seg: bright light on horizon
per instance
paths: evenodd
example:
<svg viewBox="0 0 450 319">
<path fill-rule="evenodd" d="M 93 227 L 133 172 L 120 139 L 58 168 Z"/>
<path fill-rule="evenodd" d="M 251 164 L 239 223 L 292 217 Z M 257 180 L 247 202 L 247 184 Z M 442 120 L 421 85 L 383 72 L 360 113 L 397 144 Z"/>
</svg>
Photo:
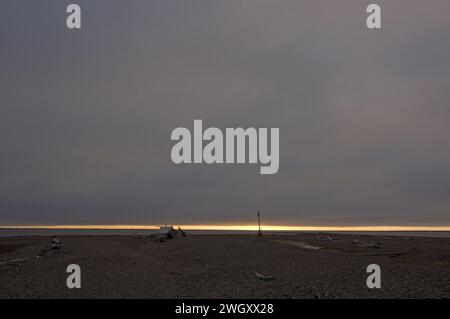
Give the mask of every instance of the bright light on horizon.
<svg viewBox="0 0 450 319">
<path fill-rule="evenodd" d="M 263 231 L 450 231 L 450 226 L 289 226 L 267 225 L 261 227 Z M 20 225 L 4 226 L 0 225 L 0 228 L 7 229 L 101 229 L 109 230 L 130 229 L 158 229 L 159 225 Z M 180 227 L 186 230 L 224 230 L 237 231 L 241 230 L 246 231 L 258 231 L 258 225 L 172 225 L 175 227 Z"/>
</svg>

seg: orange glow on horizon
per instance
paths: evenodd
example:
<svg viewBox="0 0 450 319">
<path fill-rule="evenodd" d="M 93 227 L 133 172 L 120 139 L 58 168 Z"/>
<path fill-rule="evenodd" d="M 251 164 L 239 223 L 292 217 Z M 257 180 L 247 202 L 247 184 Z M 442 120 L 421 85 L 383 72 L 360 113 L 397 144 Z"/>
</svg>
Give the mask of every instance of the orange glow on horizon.
<svg viewBox="0 0 450 319">
<path fill-rule="evenodd" d="M 289 226 L 267 225 L 261 227 L 263 231 L 450 231 L 450 226 Z M 0 225 L 0 228 L 7 229 L 67 229 L 106 230 L 151 229 L 158 229 L 159 226 L 155 225 L 24 225 L 4 226 Z M 174 225 L 174 227 L 180 227 L 186 230 L 208 230 L 253 231 L 257 231 L 258 227 L 255 225 Z"/>
</svg>

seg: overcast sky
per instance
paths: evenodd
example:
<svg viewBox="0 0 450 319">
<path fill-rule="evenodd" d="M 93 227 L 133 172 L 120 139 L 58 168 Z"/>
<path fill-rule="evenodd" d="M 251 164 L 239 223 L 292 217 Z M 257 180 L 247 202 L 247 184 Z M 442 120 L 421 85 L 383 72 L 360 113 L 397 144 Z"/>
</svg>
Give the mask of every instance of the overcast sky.
<svg viewBox="0 0 450 319">
<path fill-rule="evenodd" d="M 3 0 L 0 12 L 0 225 L 65 224 L 236 224 L 254 222 L 256 210 L 262 210 L 265 223 L 283 225 L 427 225 L 450 226 L 450 2 L 446 0 L 363 1 L 359 0 L 229 0 L 37 1 Z M 275 175 L 259 175 L 259 165 L 174 165 L 170 159 L 172 129 L 181 126 L 192 128 L 194 119 L 202 119 L 205 127 L 280 127 L 280 171 Z M 65 27 L 67 3 L 80 3 L 82 10 L 82 31 L 72 31 Z M 374 1 L 382 6 L 382 30 L 368 30 L 365 25 L 366 6 Z"/>
</svg>

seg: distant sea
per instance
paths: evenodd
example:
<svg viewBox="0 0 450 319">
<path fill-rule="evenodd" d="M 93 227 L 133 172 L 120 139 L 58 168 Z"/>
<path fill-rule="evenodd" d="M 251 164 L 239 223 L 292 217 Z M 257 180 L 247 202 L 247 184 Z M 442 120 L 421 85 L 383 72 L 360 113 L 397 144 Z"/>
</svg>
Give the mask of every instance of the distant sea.
<svg viewBox="0 0 450 319">
<path fill-rule="evenodd" d="M 147 235 L 156 233 L 156 230 L 142 229 L 4 229 L 0 228 L 0 237 L 20 237 L 29 236 L 80 235 L 121 235 L 125 236 L 138 235 Z M 415 237 L 425 237 L 450 238 L 450 232 L 436 231 L 351 231 L 295 231 L 270 231 L 264 232 L 264 228 L 263 233 L 270 234 L 289 235 L 297 233 L 318 233 L 343 234 L 366 235 L 394 236 Z M 255 234 L 255 231 L 219 230 L 186 230 L 187 233 L 193 235 L 235 234 Z"/>
</svg>

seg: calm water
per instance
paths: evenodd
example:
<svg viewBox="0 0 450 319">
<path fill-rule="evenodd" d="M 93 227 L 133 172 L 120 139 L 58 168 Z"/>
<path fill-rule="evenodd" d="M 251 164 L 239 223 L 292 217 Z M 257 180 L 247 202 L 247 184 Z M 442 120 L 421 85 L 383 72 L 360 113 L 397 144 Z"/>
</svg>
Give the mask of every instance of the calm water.
<svg viewBox="0 0 450 319">
<path fill-rule="evenodd" d="M 117 230 L 91 229 L 41 229 L 0 229 L 0 237 L 34 236 L 73 235 L 122 235 L 129 236 L 133 234 L 142 235 L 148 235 L 156 232 L 156 230 L 123 229 Z M 400 236 L 413 237 L 427 237 L 450 238 L 450 232 L 437 232 L 429 231 L 415 232 L 403 231 L 397 232 L 393 231 L 389 232 L 382 232 L 378 231 L 370 232 L 360 232 L 356 231 L 352 232 L 320 232 L 324 233 L 347 234 L 364 235 Z M 230 234 L 255 234 L 255 231 L 233 231 L 211 230 L 193 230 L 187 232 L 192 235 Z M 296 232 L 286 231 L 282 231 L 278 232 L 272 231 L 264 233 L 279 234 L 293 234 Z M 306 233 L 319 233 L 315 232 L 309 231 Z"/>
</svg>

